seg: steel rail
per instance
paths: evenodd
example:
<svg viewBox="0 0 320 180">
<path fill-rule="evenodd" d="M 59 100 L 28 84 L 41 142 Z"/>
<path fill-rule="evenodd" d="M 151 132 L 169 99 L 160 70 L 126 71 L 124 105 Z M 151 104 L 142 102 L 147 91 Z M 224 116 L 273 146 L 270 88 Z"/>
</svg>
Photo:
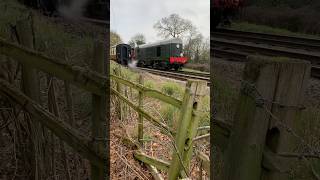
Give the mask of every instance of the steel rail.
<svg viewBox="0 0 320 180">
<path fill-rule="evenodd" d="M 261 43 L 274 45 L 287 47 L 301 49 L 317 51 L 319 52 L 320 50 L 320 39 L 314 39 L 302 37 L 287 36 L 283 35 L 278 35 L 262 33 L 251 32 L 234 30 L 228 29 L 217 29 L 217 30 L 211 33 L 211 37 L 223 38 L 228 39 L 235 39 L 243 41 L 253 41 L 257 43 Z"/>
<path fill-rule="evenodd" d="M 220 48 L 213 48 L 211 49 L 213 53 L 212 57 L 214 58 L 216 57 L 225 59 L 231 61 L 235 61 L 246 62 L 247 60 L 247 56 L 251 54 L 249 53 L 245 53 L 237 51 L 218 49 Z M 312 77 L 320 79 L 320 66 L 316 65 L 313 65 L 311 68 L 311 75 Z"/>
<path fill-rule="evenodd" d="M 201 76 L 197 75 L 186 74 L 177 72 L 167 71 L 153 69 L 147 68 L 139 68 L 137 69 L 142 70 L 148 72 L 152 74 L 159 75 L 165 77 L 171 78 L 179 80 L 186 81 L 189 79 L 194 79 L 206 81 L 208 82 L 208 87 L 210 84 L 210 77 Z M 199 74 L 201 74 L 200 72 Z"/>
<path fill-rule="evenodd" d="M 239 51 L 240 50 L 244 52 L 255 53 L 264 55 L 275 56 L 281 56 L 299 59 L 309 60 L 312 64 L 316 65 L 320 65 L 320 52 L 310 52 L 303 50 L 289 49 L 291 48 L 276 47 L 266 46 L 268 45 L 255 44 L 248 42 L 241 42 L 232 40 L 228 40 L 220 38 L 216 38 L 214 37 L 212 38 L 211 39 L 211 43 L 213 47 L 214 48 L 219 47 L 219 49 L 224 48 L 228 48 L 229 50 L 231 49 Z"/>
</svg>

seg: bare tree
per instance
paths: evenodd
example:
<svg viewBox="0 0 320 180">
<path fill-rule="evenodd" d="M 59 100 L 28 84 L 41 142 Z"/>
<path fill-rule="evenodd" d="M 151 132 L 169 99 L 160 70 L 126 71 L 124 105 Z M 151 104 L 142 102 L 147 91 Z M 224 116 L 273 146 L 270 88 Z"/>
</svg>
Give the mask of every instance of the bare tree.
<svg viewBox="0 0 320 180">
<path fill-rule="evenodd" d="M 135 47 L 135 45 L 141 45 L 146 43 L 146 39 L 144 35 L 140 33 L 139 33 L 135 35 L 130 39 L 129 44 L 130 45 L 133 47 Z"/>
<path fill-rule="evenodd" d="M 110 46 L 112 46 L 116 45 L 123 42 L 122 41 L 122 40 L 119 34 L 118 34 L 114 31 L 110 31 Z"/>
<path fill-rule="evenodd" d="M 165 17 L 158 21 L 153 27 L 158 31 L 158 35 L 167 38 L 171 36 L 172 37 L 179 37 L 186 33 L 187 33 L 194 30 L 195 29 L 193 25 L 190 20 L 185 19 L 181 18 L 178 14 L 172 14 L 168 17 Z"/>
</svg>

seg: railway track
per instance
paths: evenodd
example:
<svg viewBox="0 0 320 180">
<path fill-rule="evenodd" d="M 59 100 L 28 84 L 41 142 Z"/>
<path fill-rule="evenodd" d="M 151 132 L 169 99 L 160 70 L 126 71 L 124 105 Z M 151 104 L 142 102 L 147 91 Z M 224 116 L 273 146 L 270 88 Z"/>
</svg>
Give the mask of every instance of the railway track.
<svg viewBox="0 0 320 180">
<path fill-rule="evenodd" d="M 90 18 L 84 17 L 82 17 L 81 20 L 83 21 L 92 23 L 98 25 L 105 26 L 109 25 L 109 21 L 102 20 Z"/>
<path fill-rule="evenodd" d="M 214 37 L 233 40 L 232 39 L 244 41 L 249 41 L 259 43 L 268 44 L 270 45 L 286 47 L 296 49 L 302 49 L 312 51 L 320 52 L 320 39 L 316 39 L 306 38 L 288 36 L 280 35 L 267 34 L 261 33 L 249 32 L 241 31 L 226 29 L 217 29 L 215 32 L 211 33 L 211 36 Z"/>
<path fill-rule="evenodd" d="M 207 81 L 209 87 L 210 83 L 210 74 L 208 73 L 199 73 L 195 72 L 179 71 L 178 72 L 172 71 L 164 71 L 156 69 L 144 68 L 139 68 L 137 69 L 141 70 L 157 75 L 174 79 L 185 81 L 189 79 L 195 79 L 200 80 Z"/>
<path fill-rule="evenodd" d="M 214 32 L 210 35 L 212 36 L 211 41 L 213 53 L 213 56 L 235 61 L 246 61 L 246 57 L 251 54 L 258 54 L 272 56 L 280 56 L 293 58 L 307 60 L 311 62 L 312 66 L 311 75 L 316 78 L 320 78 L 320 40 L 314 39 L 292 37 L 257 33 L 229 30 L 219 30 L 216 32 Z"/>
<path fill-rule="evenodd" d="M 215 57 L 222 58 L 227 60 L 234 61 L 246 62 L 247 60 L 247 56 L 251 54 L 250 53 L 246 53 L 238 51 L 230 50 L 226 50 L 215 48 L 213 48 L 213 55 L 211 56 Z M 312 77 L 320 79 L 320 66 L 318 65 L 312 65 L 311 70 L 311 75 Z"/>
</svg>

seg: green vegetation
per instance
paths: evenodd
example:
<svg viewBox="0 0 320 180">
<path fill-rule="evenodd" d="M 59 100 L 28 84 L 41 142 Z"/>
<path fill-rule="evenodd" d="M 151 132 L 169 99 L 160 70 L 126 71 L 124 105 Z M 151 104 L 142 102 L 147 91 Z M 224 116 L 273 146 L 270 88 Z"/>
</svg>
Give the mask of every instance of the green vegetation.
<svg viewBox="0 0 320 180">
<path fill-rule="evenodd" d="M 188 72 L 192 72 L 201 73 L 207 74 L 209 72 L 205 72 L 198 70 L 185 67 L 186 68 L 182 68 L 182 71 Z"/>
<path fill-rule="evenodd" d="M 248 22 L 251 24 L 256 24 L 269 26 L 271 27 L 285 29 L 294 32 L 305 34 L 320 35 L 319 17 L 320 19 L 320 2 L 316 0 L 310 0 L 306 1 L 300 0 L 276 0 L 266 1 L 254 0 L 250 0 L 246 2 L 246 6 L 240 16 L 240 21 Z"/>
<path fill-rule="evenodd" d="M 307 34 L 297 32 L 293 32 L 286 29 L 270 27 L 271 26 L 261 25 L 245 22 L 241 22 L 237 21 L 238 22 L 234 22 L 231 26 L 231 29 L 243 31 L 253 32 L 264 33 L 279 35 L 284 35 L 297 37 L 314 38 L 320 39 L 320 36 Z"/>
<path fill-rule="evenodd" d="M 170 96 L 172 96 L 176 98 L 181 99 L 183 95 L 184 91 L 185 90 L 181 87 L 182 86 L 178 84 L 173 82 L 168 82 L 164 84 L 163 84 L 161 88 L 161 91 L 166 94 Z"/>
<path fill-rule="evenodd" d="M 175 108 L 174 106 L 165 104 L 163 103 L 161 107 L 160 112 L 164 121 L 170 126 L 168 127 L 173 127 L 175 130 L 177 127 L 177 121 L 179 117 L 180 113 L 179 109 Z"/>
<path fill-rule="evenodd" d="M 89 62 L 91 62 L 93 49 L 93 43 L 95 39 L 103 39 L 105 30 L 102 28 L 94 25 L 82 24 L 72 24 L 72 22 L 65 22 L 62 20 L 56 20 L 42 15 L 37 11 L 29 9 L 19 3 L 15 0 L 3 0 L 0 4 L 0 10 L 1 14 L 0 21 L 0 37 L 7 39 L 11 42 L 14 37 L 14 28 L 17 23 L 26 19 L 31 15 L 34 23 L 34 29 L 36 50 L 44 53 L 50 56 L 54 56 L 55 58 L 64 59 L 69 63 L 84 66 L 89 66 Z"/>
</svg>

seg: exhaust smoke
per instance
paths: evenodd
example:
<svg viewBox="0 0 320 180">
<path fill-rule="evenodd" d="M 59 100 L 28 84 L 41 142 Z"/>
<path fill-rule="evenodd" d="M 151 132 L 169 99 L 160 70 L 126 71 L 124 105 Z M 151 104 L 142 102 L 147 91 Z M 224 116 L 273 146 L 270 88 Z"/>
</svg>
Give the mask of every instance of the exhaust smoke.
<svg viewBox="0 0 320 180">
<path fill-rule="evenodd" d="M 135 69 L 137 66 L 137 62 L 139 61 L 136 60 L 132 60 L 129 64 L 128 62 L 128 67 Z"/>
</svg>

